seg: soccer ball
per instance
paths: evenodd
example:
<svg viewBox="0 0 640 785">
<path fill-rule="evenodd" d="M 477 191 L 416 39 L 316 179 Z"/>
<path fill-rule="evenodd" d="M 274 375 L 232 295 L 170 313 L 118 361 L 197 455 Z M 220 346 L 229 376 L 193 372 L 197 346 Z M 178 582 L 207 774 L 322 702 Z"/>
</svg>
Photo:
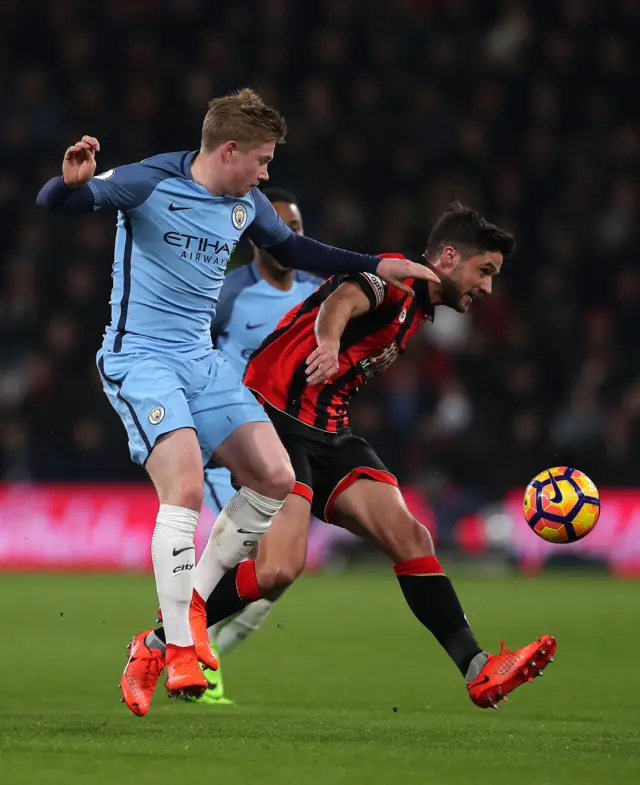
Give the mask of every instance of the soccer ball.
<svg viewBox="0 0 640 785">
<path fill-rule="evenodd" d="M 529 484 L 525 492 L 523 505 L 525 517 L 531 529 L 544 540 L 553 543 L 571 543 L 584 537 L 596 527 L 600 512 L 600 499 L 597 487 L 585 474 L 576 469 L 565 467 L 555 467 L 539 473 Z"/>
</svg>

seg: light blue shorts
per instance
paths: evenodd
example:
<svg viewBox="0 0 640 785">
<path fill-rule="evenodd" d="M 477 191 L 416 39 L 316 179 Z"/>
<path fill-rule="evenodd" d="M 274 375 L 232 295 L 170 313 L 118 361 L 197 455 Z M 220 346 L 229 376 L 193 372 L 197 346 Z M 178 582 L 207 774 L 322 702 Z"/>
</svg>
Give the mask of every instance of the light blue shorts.
<svg viewBox="0 0 640 785">
<path fill-rule="evenodd" d="M 228 469 L 221 467 L 217 467 L 212 469 L 205 469 L 204 478 L 204 501 L 216 518 L 225 505 L 233 496 L 236 492 L 231 484 L 231 475 Z"/>
<path fill-rule="evenodd" d="M 144 465 L 159 436 L 186 427 L 196 429 L 204 466 L 210 460 L 211 456 L 227 437 L 243 424 L 250 422 L 270 421 L 263 408 L 243 384 L 239 375 L 218 351 L 213 350 L 206 357 L 196 360 L 185 360 L 176 355 L 143 352 L 117 353 L 101 349 L 96 358 L 105 392 L 124 424 L 128 434 L 130 454 L 134 462 Z"/>
</svg>

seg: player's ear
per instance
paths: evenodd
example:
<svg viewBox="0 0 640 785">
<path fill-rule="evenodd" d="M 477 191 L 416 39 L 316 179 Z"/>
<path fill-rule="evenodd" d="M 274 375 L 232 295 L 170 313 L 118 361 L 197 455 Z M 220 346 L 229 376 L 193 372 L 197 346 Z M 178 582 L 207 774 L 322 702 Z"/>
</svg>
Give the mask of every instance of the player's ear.
<svg viewBox="0 0 640 785">
<path fill-rule="evenodd" d="M 231 140 L 224 143 L 221 147 L 221 153 L 222 157 L 225 162 L 230 162 L 233 156 L 238 150 L 238 146 L 235 141 Z"/>
<path fill-rule="evenodd" d="M 452 271 L 459 263 L 461 257 L 458 251 L 452 246 L 448 245 L 443 248 L 434 265 L 438 269 L 448 273 Z"/>
</svg>

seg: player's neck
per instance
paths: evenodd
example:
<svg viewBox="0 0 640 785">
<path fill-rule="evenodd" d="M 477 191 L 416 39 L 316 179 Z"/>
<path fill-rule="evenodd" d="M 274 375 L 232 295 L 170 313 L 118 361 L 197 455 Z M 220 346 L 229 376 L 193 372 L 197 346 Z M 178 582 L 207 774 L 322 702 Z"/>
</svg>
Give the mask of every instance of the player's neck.
<svg viewBox="0 0 640 785">
<path fill-rule="evenodd" d="M 199 152 L 191 165 L 191 175 L 194 181 L 208 190 L 212 195 L 216 196 L 225 195 L 225 190 L 221 182 L 215 167 L 206 159 L 212 154 L 204 152 Z"/>
<path fill-rule="evenodd" d="M 294 270 L 285 270 L 276 272 L 263 262 L 259 255 L 256 257 L 255 263 L 263 279 L 271 286 L 276 289 L 283 291 L 287 291 L 292 288 L 294 280 Z"/>
</svg>

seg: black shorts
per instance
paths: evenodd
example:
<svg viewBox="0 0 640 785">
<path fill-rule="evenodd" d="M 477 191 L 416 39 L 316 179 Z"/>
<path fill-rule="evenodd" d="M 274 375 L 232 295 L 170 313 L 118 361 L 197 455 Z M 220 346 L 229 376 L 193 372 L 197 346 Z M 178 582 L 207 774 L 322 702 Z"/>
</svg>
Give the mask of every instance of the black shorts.
<svg viewBox="0 0 640 785">
<path fill-rule="evenodd" d="M 288 452 L 296 477 L 296 482 L 292 493 L 310 500 L 312 514 L 318 518 L 330 523 L 332 506 L 339 495 L 360 478 L 367 478 L 397 486 L 397 480 L 387 469 L 381 460 L 366 440 L 353 434 L 349 427 L 334 434 L 315 429 L 265 404 L 265 409 L 273 423 L 279 437 Z"/>
</svg>

